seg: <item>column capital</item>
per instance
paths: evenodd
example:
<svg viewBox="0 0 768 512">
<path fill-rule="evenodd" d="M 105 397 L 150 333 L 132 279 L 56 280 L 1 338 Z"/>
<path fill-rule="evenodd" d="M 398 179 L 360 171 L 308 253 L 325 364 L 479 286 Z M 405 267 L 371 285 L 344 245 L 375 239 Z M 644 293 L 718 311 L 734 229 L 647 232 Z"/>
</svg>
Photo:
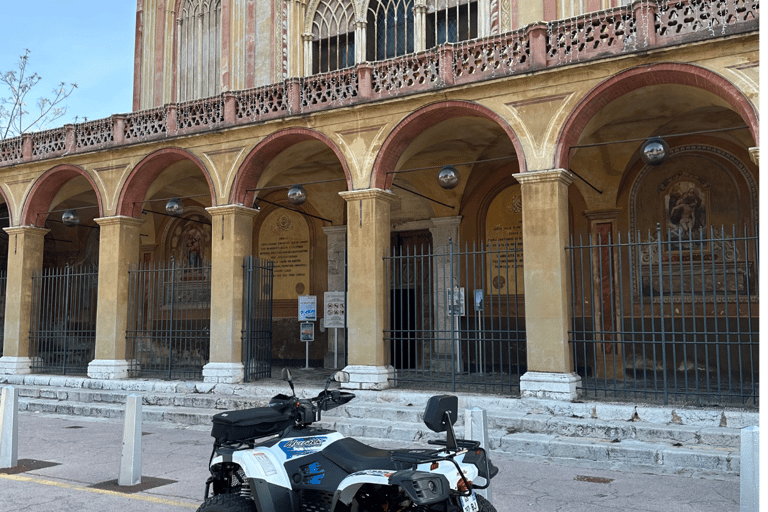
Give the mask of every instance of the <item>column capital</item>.
<svg viewBox="0 0 768 512">
<path fill-rule="evenodd" d="M 4 231 L 10 235 L 18 235 L 18 234 L 44 237 L 50 230 L 46 228 L 41 228 L 34 226 L 17 226 L 13 227 L 2 228 Z"/>
<path fill-rule="evenodd" d="M 749 150 L 750 157 L 753 162 L 754 163 L 759 166 L 759 147 L 750 147 Z"/>
<path fill-rule="evenodd" d="M 339 226 L 326 226 L 322 227 L 323 232 L 328 236 L 339 235 L 347 233 L 347 225 L 341 225 Z"/>
<path fill-rule="evenodd" d="M 212 217 L 216 216 L 237 215 L 236 214 L 254 217 L 258 215 L 259 211 L 239 204 L 231 204 L 229 205 L 215 206 L 204 208 Z"/>
<path fill-rule="evenodd" d="M 128 216 L 124 216 L 118 215 L 119 216 L 114 216 L 95 218 L 94 221 L 100 226 L 104 227 L 114 225 L 118 225 L 133 226 L 138 227 L 144 224 L 144 220 Z"/>
<path fill-rule="evenodd" d="M 586 210 L 583 212 L 584 216 L 591 221 L 612 221 L 616 219 L 622 210 L 618 209 L 611 208 L 612 209 Z"/>
<path fill-rule="evenodd" d="M 349 203 L 359 200 L 364 200 L 379 199 L 393 203 L 397 201 L 397 196 L 392 191 L 375 188 L 365 189 L 339 192 L 339 195 Z"/>
<path fill-rule="evenodd" d="M 460 225 L 462 218 L 461 214 L 460 216 L 456 216 L 433 218 L 430 219 L 435 227 L 442 227 L 447 226 L 451 227 Z"/>
<path fill-rule="evenodd" d="M 573 176 L 567 169 L 550 169 L 546 170 L 529 171 L 520 173 L 516 173 L 512 175 L 520 184 L 542 183 L 560 181 L 567 186 L 573 182 Z"/>
</svg>

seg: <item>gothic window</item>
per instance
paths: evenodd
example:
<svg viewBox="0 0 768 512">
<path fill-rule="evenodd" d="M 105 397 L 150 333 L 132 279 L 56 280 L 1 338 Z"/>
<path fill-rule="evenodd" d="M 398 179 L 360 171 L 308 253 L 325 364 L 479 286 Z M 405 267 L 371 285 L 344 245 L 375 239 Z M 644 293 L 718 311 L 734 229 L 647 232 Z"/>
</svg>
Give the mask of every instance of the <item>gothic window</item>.
<svg viewBox="0 0 768 512">
<path fill-rule="evenodd" d="M 371 0 L 368 10 L 367 21 L 367 44 L 366 53 L 368 61 L 382 60 L 414 52 L 414 0 Z"/>
<path fill-rule="evenodd" d="M 220 63 L 221 28 L 221 0 L 183 0 L 178 20 L 177 101 L 181 102 L 214 96 L 221 92 Z"/>
<path fill-rule="evenodd" d="M 312 25 L 312 50 L 313 74 L 337 70 L 353 66 L 355 62 L 355 42 L 354 38 L 355 26 L 354 4 L 348 0 L 321 0 L 315 13 Z"/>
<path fill-rule="evenodd" d="M 478 34 L 478 15 L 477 2 L 470 2 L 459 0 L 438 1 L 427 6 L 426 27 L 426 47 L 430 48 L 448 42 L 456 42 L 476 38 Z"/>
</svg>

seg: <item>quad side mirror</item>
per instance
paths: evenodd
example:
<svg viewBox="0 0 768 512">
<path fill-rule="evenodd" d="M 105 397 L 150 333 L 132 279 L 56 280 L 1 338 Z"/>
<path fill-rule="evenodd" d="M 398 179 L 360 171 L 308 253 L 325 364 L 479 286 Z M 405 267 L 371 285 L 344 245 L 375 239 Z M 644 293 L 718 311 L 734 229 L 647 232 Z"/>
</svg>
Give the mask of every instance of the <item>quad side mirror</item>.
<svg viewBox="0 0 768 512">
<path fill-rule="evenodd" d="M 350 382 L 350 376 L 348 372 L 343 371 L 339 371 L 334 374 L 333 373 L 332 379 L 337 382 L 342 383 L 346 383 Z"/>
</svg>

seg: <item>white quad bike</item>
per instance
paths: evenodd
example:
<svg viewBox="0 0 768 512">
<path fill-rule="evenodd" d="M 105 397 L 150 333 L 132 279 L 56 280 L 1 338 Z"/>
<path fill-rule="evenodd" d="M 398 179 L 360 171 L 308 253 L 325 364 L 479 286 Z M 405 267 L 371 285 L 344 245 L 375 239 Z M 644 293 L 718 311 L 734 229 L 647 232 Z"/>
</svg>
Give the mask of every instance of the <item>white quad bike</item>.
<svg viewBox="0 0 768 512">
<path fill-rule="evenodd" d="M 433 449 L 386 450 L 372 447 L 334 431 L 310 426 L 320 420 L 320 413 L 348 403 L 355 395 L 349 392 L 328 389 L 332 379 L 344 382 L 350 377 L 342 371 L 332 375 L 319 395 L 311 399 L 297 398 L 289 370 L 283 370 L 283 377 L 290 384 L 292 396 L 279 394 L 271 399 L 269 407 L 224 412 L 214 416 L 212 434 L 215 440 L 209 467 L 211 475 L 206 483 L 204 503 L 198 508 L 200 512 L 497 512 L 483 496 L 475 494 L 474 489 L 485 489 L 498 471 L 478 442 L 455 438 L 453 427 L 457 417 L 458 401 L 456 396 L 434 396 L 428 401 L 424 416 L 425 425 L 435 432 L 447 432 L 445 440 L 429 442 L 440 447 Z"/>
</svg>

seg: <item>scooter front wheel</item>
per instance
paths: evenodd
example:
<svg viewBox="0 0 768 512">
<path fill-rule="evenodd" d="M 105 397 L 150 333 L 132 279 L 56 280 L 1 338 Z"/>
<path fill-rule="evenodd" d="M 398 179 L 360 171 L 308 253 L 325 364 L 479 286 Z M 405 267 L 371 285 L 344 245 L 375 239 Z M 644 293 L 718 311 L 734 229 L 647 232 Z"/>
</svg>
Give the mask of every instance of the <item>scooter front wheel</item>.
<svg viewBox="0 0 768 512">
<path fill-rule="evenodd" d="M 256 512 L 255 504 L 250 500 L 238 494 L 219 494 L 208 498 L 197 510 L 197 512 Z"/>
</svg>

